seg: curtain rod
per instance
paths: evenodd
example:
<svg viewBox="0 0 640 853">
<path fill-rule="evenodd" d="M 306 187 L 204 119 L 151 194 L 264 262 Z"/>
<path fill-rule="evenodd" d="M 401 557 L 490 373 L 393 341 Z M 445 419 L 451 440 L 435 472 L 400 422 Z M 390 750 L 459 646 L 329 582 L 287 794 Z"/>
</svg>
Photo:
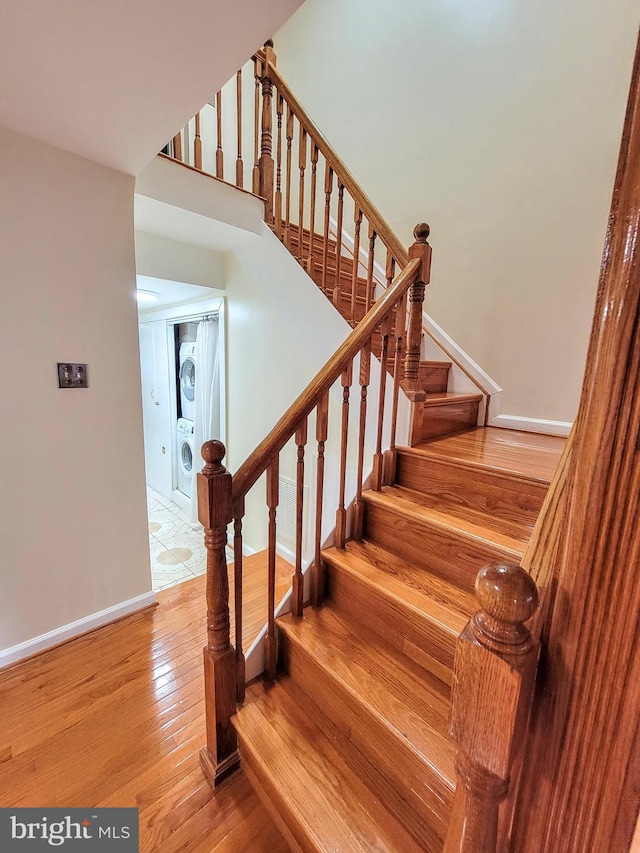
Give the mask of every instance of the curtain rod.
<svg viewBox="0 0 640 853">
<path fill-rule="evenodd" d="M 215 322 L 219 322 L 219 313 L 211 313 L 207 314 L 198 314 L 179 317 L 166 322 L 177 324 L 188 322 L 211 320 Z"/>
</svg>

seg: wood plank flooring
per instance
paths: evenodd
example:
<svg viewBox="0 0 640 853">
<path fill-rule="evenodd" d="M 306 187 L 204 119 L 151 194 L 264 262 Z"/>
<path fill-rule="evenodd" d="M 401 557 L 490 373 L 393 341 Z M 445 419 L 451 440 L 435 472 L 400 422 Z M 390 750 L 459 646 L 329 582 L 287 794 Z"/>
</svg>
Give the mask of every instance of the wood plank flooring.
<svg viewBox="0 0 640 853">
<path fill-rule="evenodd" d="M 0 806 L 131 806 L 140 808 L 140 851 L 218 851 L 279 853 L 289 848 L 254 793 L 244 773 L 238 772 L 212 793 L 199 769 L 198 754 L 205 741 L 202 666 L 206 611 L 204 576 L 158 593 L 159 606 L 140 612 L 0 672 Z M 244 644 L 247 649 L 266 620 L 266 552 L 244 560 Z M 278 600 L 290 584 L 291 566 L 278 561 L 277 596 Z"/>
</svg>

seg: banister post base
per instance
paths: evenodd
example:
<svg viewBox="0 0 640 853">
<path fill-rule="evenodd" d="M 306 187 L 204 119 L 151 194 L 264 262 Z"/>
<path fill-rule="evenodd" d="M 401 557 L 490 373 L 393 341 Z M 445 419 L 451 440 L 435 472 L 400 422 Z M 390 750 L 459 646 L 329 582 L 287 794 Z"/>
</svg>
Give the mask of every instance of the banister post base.
<svg viewBox="0 0 640 853">
<path fill-rule="evenodd" d="M 409 441 L 411 447 L 419 444 L 422 440 L 424 410 L 424 399 L 422 400 L 411 402 L 410 427 L 410 437 Z"/>
<path fill-rule="evenodd" d="M 204 747 L 199 754 L 199 759 L 201 768 L 206 779 L 210 786 L 215 789 L 217 786 L 240 766 L 240 756 L 237 750 L 224 761 L 217 765 L 215 764 L 207 747 Z"/>
<path fill-rule="evenodd" d="M 214 655 L 206 646 L 203 651 L 205 686 L 205 699 L 207 746 L 200 752 L 200 763 L 206 777 L 213 788 L 239 765 L 236 733 L 230 720 L 236 709 L 236 670 L 237 664 L 235 651 L 231 645 L 229 650 L 221 654 Z"/>
<path fill-rule="evenodd" d="M 419 403 L 423 402 L 426 398 L 426 392 L 422 389 L 416 389 L 408 387 L 405 381 L 401 381 L 400 385 L 404 393 L 411 403 Z"/>
</svg>

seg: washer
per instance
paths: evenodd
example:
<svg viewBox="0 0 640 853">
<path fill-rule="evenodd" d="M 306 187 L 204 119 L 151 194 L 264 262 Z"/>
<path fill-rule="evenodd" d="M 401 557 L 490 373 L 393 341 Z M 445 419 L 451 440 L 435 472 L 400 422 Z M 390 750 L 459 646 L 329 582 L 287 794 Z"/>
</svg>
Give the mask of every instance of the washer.
<svg viewBox="0 0 640 853">
<path fill-rule="evenodd" d="M 181 415 L 183 419 L 193 420 L 195 412 L 195 402 L 196 362 L 195 357 L 196 343 L 184 343 L 180 345 L 179 356 L 179 379 L 181 406 Z"/>
<path fill-rule="evenodd" d="M 193 470 L 193 434 L 194 426 L 193 421 L 185 418 L 179 418 L 177 424 L 177 489 L 190 499 L 192 492 Z"/>
</svg>

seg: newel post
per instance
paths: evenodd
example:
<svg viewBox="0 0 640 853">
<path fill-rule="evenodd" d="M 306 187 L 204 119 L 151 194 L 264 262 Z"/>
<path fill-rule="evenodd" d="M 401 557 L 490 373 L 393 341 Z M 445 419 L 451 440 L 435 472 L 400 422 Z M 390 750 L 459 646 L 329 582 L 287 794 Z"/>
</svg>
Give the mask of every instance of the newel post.
<svg viewBox="0 0 640 853">
<path fill-rule="evenodd" d="M 263 71 L 262 81 L 261 148 L 261 152 L 258 164 L 259 168 L 259 189 L 258 194 L 266 200 L 265 211 L 265 220 L 271 223 L 274 219 L 274 160 L 272 154 L 273 122 L 273 113 L 272 102 L 273 84 L 269 76 L 268 69 L 268 63 L 276 64 L 276 55 L 273 49 L 273 40 L 268 40 L 264 46 L 265 60 L 262 67 Z"/>
<path fill-rule="evenodd" d="M 425 223 L 419 223 L 414 229 L 415 242 L 408 250 L 409 261 L 416 258 L 421 261 L 421 268 L 418 277 L 409 290 L 409 323 L 408 327 L 404 369 L 404 379 L 402 386 L 410 400 L 414 403 L 424 401 L 426 394 L 420 387 L 419 378 L 419 371 L 421 358 L 423 305 L 426 286 L 430 280 L 430 274 L 432 249 L 427 241 L 431 228 Z"/>
<path fill-rule="evenodd" d="M 236 735 L 230 720 L 236 709 L 236 654 L 230 640 L 229 591 L 225 550 L 227 539 L 227 526 L 232 520 L 232 477 L 222 464 L 226 449 L 220 441 L 212 440 L 202 446 L 202 456 L 206 464 L 197 476 L 198 496 L 198 517 L 204 528 L 207 557 L 206 588 L 207 614 L 207 644 L 204 649 L 205 708 L 207 745 L 200 752 L 200 765 L 213 788 L 239 764 Z"/>
<path fill-rule="evenodd" d="M 456 766 L 458 783 L 443 853 L 495 853 L 498 849 L 498 825 L 499 807 L 509 791 L 510 773 L 519 748 L 523 746 L 529 718 L 539 651 L 525 624 L 537 610 L 538 598 L 535 583 L 525 570 L 511 563 L 493 563 L 482 569 L 476 578 L 476 593 L 481 609 L 474 614 L 458 641 L 455 658 L 450 733 L 458 747 Z"/>
</svg>

